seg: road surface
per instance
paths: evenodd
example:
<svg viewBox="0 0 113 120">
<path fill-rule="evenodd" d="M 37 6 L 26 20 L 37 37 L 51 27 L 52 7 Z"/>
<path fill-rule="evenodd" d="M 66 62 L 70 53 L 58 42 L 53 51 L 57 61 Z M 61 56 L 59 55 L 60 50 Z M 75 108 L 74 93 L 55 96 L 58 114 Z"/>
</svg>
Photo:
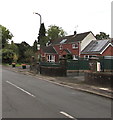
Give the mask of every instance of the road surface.
<svg viewBox="0 0 113 120">
<path fill-rule="evenodd" d="M 57 85 L 47 81 L 40 78 L 36 78 L 35 76 L 25 75 L 24 74 L 11 71 L 7 70 L 3 68 L 2 73 L 2 101 L 2 117 L 5 118 L 71 118 L 75 119 L 80 118 L 111 118 L 111 101 L 110 99 L 95 95 L 84 92 L 74 90 L 70 88 Z"/>
</svg>

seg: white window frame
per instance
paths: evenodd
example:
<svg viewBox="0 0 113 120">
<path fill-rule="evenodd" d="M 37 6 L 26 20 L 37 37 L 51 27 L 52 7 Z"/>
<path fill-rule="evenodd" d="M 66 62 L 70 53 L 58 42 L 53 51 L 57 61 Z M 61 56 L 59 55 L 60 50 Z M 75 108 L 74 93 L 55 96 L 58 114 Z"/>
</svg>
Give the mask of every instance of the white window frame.
<svg viewBox="0 0 113 120">
<path fill-rule="evenodd" d="M 97 55 L 84 55 L 84 58 L 88 58 L 88 59 L 92 57 L 97 57 Z"/>
<path fill-rule="evenodd" d="M 74 49 L 78 48 L 78 45 L 76 44 L 72 44 L 72 49 Z"/>
<path fill-rule="evenodd" d="M 48 60 L 46 61 L 51 62 L 55 62 L 55 55 L 48 55 Z"/>
</svg>

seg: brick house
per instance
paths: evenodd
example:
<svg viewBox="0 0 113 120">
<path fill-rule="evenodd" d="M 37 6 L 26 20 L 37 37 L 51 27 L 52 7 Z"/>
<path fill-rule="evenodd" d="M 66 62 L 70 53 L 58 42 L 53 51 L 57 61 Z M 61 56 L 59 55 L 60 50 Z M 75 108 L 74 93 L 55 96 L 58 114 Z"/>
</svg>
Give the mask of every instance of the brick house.
<svg viewBox="0 0 113 120">
<path fill-rule="evenodd" d="M 47 47 L 48 46 L 41 48 L 41 57 L 45 59 L 46 61 L 51 62 L 58 62 L 59 60 L 59 58 L 64 57 L 64 58 L 68 56 L 68 55 L 72 55 L 70 56 L 74 59 L 78 59 L 76 58 L 80 57 L 81 52 L 92 40 L 96 40 L 96 39 L 92 32 L 90 31 L 91 32 L 79 33 L 81 34 L 76 34 L 76 32 L 74 32 L 74 35 L 73 35 L 62 37 L 52 41 L 51 45 Z"/>
<path fill-rule="evenodd" d="M 42 61 L 54 62 L 58 61 L 58 54 L 54 47 L 52 46 L 48 46 L 46 47 L 42 47 L 40 53 L 41 51 L 41 55 Z"/>
<path fill-rule="evenodd" d="M 113 40 L 111 39 L 107 39 L 103 40 L 94 40 L 89 43 L 81 52 L 81 57 L 87 58 L 101 56 L 113 56 Z"/>
</svg>

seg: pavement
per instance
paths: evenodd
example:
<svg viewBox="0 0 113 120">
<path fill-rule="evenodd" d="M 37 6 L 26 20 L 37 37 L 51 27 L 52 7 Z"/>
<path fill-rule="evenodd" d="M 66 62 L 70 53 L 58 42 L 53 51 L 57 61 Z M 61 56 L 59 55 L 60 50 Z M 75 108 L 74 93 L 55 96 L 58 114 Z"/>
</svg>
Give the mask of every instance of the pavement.
<svg viewBox="0 0 113 120">
<path fill-rule="evenodd" d="M 67 77 L 56 77 L 44 76 L 40 74 L 36 74 L 35 72 L 31 71 L 30 70 L 28 65 L 26 69 L 22 69 L 22 67 L 16 67 L 12 68 L 12 66 L 1 66 L 4 67 L 6 69 L 8 69 L 15 72 L 19 72 L 26 75 L 30 75 L 41 79 L 41 80 L 45 80 L 61 86 L 65 86 L 70 88 L 73 89 L 80 91 L 86 92 L 97 95 L 108 98 L 113 99 L 113 92 L 112 88 L 108 87 L 98 86 L 94 85 L 90 85 L 86 83 L 85 83 L 84 79 L 84 75 L 80 75 L 69 73 L 68 73 Z"/>
</svg>

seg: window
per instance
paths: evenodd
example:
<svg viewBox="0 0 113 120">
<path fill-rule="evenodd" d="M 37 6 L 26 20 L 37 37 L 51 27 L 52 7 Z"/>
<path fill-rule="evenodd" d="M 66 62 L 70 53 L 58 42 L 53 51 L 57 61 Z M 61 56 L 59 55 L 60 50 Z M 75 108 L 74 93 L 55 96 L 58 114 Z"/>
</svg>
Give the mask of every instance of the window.
<svg viewBox="0 0 113 120">
<path fill-rule="evenodd" d="M 76 44 L 72 44 L 72 48 L 74 49 L 78 48 L 78 45 Z"/>
<path fill-rule="evenodd" d="M 61 51 L 63 48 L 61 44 L 59 48 Z"/>
<path fill-rule="evenodd" d="M 68 39 L 64 39 L 59 43 L 61 44 L 65 43 L 67 40 Z"/>
<path fill-rule="evenodd" d="M 89 57 L 89 55 L 84 55 L 84 58 L 88 59 Z"/>
<path fill-rule="evenodd" d="M 48 55 L 48 62 L 55 62 L 55 56 L 53 55 Z"/>
<path fill-rule="evenodd" d="M 84 55 L 84 58 L 89 59 L 90 58 L 94 58 L 98 56 L 96 55 Z"/>
</svg>

